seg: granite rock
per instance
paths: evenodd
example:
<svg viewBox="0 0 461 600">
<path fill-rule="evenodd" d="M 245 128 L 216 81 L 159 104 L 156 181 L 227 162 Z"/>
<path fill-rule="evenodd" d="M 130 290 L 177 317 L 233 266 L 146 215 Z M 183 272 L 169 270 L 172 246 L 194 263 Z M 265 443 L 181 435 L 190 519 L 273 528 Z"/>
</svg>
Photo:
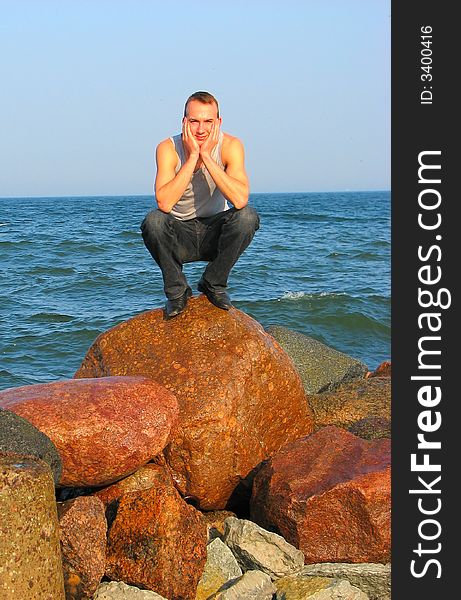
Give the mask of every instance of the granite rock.
<svg viewBox="0 0 461 600">
<path fill-rule="evenodd" d="M 154 591 L 171 600 L 195 600 L 195 593 L 206 562 L 206 547 L 207 537 L 206 526 L 199 511 L 184 502 L 175 488 L 168 472 L 161 465 L 155 465 L 157 473 L 155 484 L 145 489 L 123 493 L 119 498 L 112 501 L 114 513 L 111 519 L 106 557 L 106 576 L 112 580 L 121 580 L 129 584 Z"/>
<path fill-rule="evenodd" d="M 289 542 L 304 552 L 306 563 L 327 562 L 388 562 L 390 553 L 390 439 L 363 440 L 340 428 L 330 426 L 285 446 L 268 460 L 255 478 L 251 503 L 251 517 L 264 528 L 277 531 Z"/>
<path fill-rule="evenodd" d="M 243 571 L 252 570 L 262 571 L 274 579 L 299 571 L 304 566 L 304 557 L 302 552 L 290 544 L 278 534 L 264 530 L 252 521 L 230 517 L 225 520 L 224 540 L 236 557 Z"/>
<path fill-rule="evenodd" d="M 243 573 L 234 555 L 227 545 L 222 542 L 219 538 L 215 538 L 207 547 L 207 558 L 204 570 L 198 586 L 195 600 L 207 600 L 211 595 L 219 590 L 227 581 L 240 577 Z"/>
<path fill-rule="evenodd" d="M 391 377 L 391 362 L 389 361 L 384 361 L 379 365 L 375 371 L 372 372 L 367 376 L 372 377 Z"/>
<path fill-rule="evenodd" d="M 60 478 L 62 470 L 62 463 L 57 449 L 49 438 L 29 421 L 17 415 L 13 412 L 0 408 L 0 452 L 12 452 L 14 453 L 35 456 L 49 464 L 52 472 L 55 484 L 57 484 Z"/>
<path fill-rule="evenodd" d="M 370 600 L 391 600 L 391 564 L 383 564 L 363 563 L 359 564 L 347 563 L 319 563 L 305 566 L 299 574 L 305 576 L 330 577 L 349 580 L 348 581 L 354 586 L 360 589 L 367 594 Z"/>
<path fill-rule="evenodd" d="M 275 584 L 277 591 L 275 596 L 275 600 L 368 600 L 368 596 L 361 590 L 351 585 L 349 581 L 319 577 L 307 577 L 299 575 L 288 576 L 277 580 Z"/>
<path fill-rule="evenodd" d="M 222 586 L 220 590 L 208 598 L 208 600 L 272 600 L 273 596 L 277 589 L 272 582 L 271 578 L 266 574 L 260 571 L 254 570 L 249 570 L 240 577 L 236 579 L 231 580 Z"/>
<path fill-rule="evenodd" d="M 223 540 L 224 530 L 224 526 L 225 520 L 229 517 L 236 517 L 237 515 L 231 511 L 209 511 L 202 514 L 204 520 L 207 525 L 208 533 L 208 543 L 217 538 Z"/>
<path fill-rule="evenodd" d="M 96 497 L 84 496 L 58 504 L 58 511 L 64 580 L 67 600 L 78 600 L 92 597 L 96 590 L 105 572 L 105 558 L 107 525 L 102 502 Z"/>
<path fill-rule="evenodd" d="M 300 378 L 288 356 L 258 322 L 236 308 L 226 311 L 216 308 L 202 295 L 190 299 L 184 312 L 174 319 L 166 320 L 162 309 L 149 311 L 124 322 L 100 335 L 89 350 L 76 374 L 76 378 L 106 375 L 143 375 L 151 378 L 167 388 L 177 397 L 180 408 L 179 423 L 174 436 L 164 453 L 182 495 L 196 497 L 202 510 L 230 508 L 228 501 L 241 481 L 264 459 L 286 442 L 295 439 L 312 431 L 312 412 L 308 406 Z"/>
<path fill-rule="evenodd" d="M 134 586 L 130 586 L 121 581 L 104 582 L 99 585 L 95 594 L 92 600 L 169 600 L 161 596 L 155 592 L 146 590 L 142 590 Z"/>
<path fill-rule="evenodd" d="M 362 378 L 368 373 L 368 368 L 362 362 L 332 348 L 306 335 L 279 325 L 271 325 L 265 330 L 275 338 L 291 358 L 300 375 L 307 395 L 336 389 L 341 384 L 358 378 Z"/>
<path fill-rule="evenodd" d="M 357 421 L 348 427 L 348 431 L 359 437 L 366 439 L 372 439 L 391 438 L 391 420 L 383 417 L 368 417 Z"/>
<path fill-rule="evenodd" d="M 63 486 L 98 486 L 114 481 L 132 472 L 162 451 L 169 439 L 170 431 L 178 416 L 178 405 L 172 393 L 153 381 L 142 377 L 104 377 L 97 379 L 67 380 L 14 388 L 0 392 L 0 405 L 29 420 L 53 442 L 61 457 L 63 468 L 59 484 Z"/>
<path fill-rule="evenodd" d="M 344 384 L 334 391 L 309 396 L 310 405 L 314 412 L 316 429 L 330 425 L 347 428 L 357 421 L 368 418 L 391 419 L 391 378 L 366 378 Z"/>
</svg>

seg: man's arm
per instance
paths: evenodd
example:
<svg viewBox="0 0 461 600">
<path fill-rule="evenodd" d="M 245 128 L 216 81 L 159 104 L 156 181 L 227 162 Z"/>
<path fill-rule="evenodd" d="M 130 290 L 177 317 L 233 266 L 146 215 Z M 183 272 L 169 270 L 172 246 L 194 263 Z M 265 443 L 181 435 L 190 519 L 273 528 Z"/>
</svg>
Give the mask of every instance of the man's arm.
<svg viewBox="0 0 461 600">
<path fill-rule="evenodd" d="M 157 172 L 155 182 L 155 192 L 158 208 L 168 214 L 180 199 L 191 180 L 199 155 L 198 144 L 194 144 L 194 140 L 190 141 L 190 138 L 186 132 L 185 144 L 189 155 L 177 174 L 175 172 L 177 161 L 177 156 L 173 145 L 169 139 L 163 141 L 157 146 L 156 155 Z"/>
<path fill-rule="evenodd" d="M 249 184 L 244 165 L 244 151 L 243 146 L 238 138 L 231 138 L 226 145 L 225 155 L 223 151 L 223 162 L 225 166 L 225 172 L 211 157 L 211 150 L 204 144 L 200 150 L 200 157 L 215 183 L 224 196 L 238 209 L 242 208 L 247 205 L 249 194 Z M 217 132 L 219 136 L 219 127 L 215 125 Z"/>
</svg>

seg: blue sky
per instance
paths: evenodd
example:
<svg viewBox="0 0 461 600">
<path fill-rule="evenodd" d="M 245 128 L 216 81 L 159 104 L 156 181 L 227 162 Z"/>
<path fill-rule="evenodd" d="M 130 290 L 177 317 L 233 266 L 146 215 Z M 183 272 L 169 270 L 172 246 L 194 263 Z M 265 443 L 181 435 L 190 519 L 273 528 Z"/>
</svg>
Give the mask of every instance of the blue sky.
<svg viewBox="0 0 461 600">
<path fill-rule="evenodd" d="M 237 0 L 174 2 L 146 0 L 0 0 L 0 196 L 118 195 L 151 193 L 155 174 L 154 149 L 159 140 L 179 132 L 184 100 L 196 90 L 208 90 L 220 100 L 224 131 L 240 137 L 245 146 L 247 167 L 252 192 L 375 190 L 390 189 L 390 0 Z"/>
</svg>

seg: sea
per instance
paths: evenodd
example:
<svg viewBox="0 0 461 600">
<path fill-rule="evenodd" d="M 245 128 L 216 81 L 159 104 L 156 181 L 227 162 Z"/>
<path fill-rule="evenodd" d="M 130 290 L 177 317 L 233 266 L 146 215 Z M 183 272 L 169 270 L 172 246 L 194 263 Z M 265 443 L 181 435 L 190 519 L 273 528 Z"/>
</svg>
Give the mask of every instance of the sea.
<svg viewBox="0 0 461 600">
<path fill-rule="evenodd" d="M 163 306 L 165 301 L 160 271 L 143 244 L 139 226 L 146 213 L 156 207 L 152 196 L 90 196 L 86 197 L 60 197 L 0 198 L 0 389 L 71 378 L 94 340 L 102 332 L 137 314 Z M 277 324 L 300 332 L 364 362 L 371 371 L 390 357 L 390 191 L 344 192 L 251 194 L 250 203 L 260 213 L 261 225 L 252 242 L 233 269 L 229 281 L 229 292 L 235 306 L 266 326 Z M 205 262 L 186 264 L 184 270 L 194 293 Z"/>
</svg>

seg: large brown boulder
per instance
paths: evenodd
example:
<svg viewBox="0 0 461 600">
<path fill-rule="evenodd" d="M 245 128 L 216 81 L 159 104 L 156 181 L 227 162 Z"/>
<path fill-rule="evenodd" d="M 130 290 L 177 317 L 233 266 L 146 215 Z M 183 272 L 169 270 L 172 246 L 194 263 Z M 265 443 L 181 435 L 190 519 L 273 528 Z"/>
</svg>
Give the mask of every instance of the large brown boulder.
<svg viewBox="0 0 461 600">
<path fill-rule="evenodd" d="M 203 295 L 190 300 L 184 313 L 171 320 L 166 320 L 161 308 L 137 316 L 100 335 L 89 350 L 75 377 L 95 377 L 111 375 L 143 375 L 153 379 L 170 390 L 177 397 L 180 408 L 179 424 L 173 439 L 164 452 L 181 494 L 197 497 L 203 509 L 223 509 L 238 484 L 264 459 L 285 443 L 312 431 L 312 413 L 308 406 L 301 381 L 290 359 L 275 340 L 255 320 L 235 308 L 225 311 L 215 308 Z"/>
<path fill-rule="evenodd" d="M 160 465 L 149 465 L 149 485 L 144 478 L 144 485 L 151 486 L 137 491 L 129 491 L 130 485 L 121 486 L 115 483 L 113 493 L 106 496 L 105 501 L 111 503 L 111 523 L 109 532 L 106 559 L 106 575 L 113 580 L 121 580 L 129 584 L 154 591 L 171 600 L 194 600 L 197 587 L 206 562 L 207 529 L 199 511 L 186 503 L 179 495 L 167 470 Z M 139 484 L 131 477 L 133 488 Z"/>
<path fill-rule="evenodd" d="M 390 553 L 390 439 L 363 440 L 340 428 L 331 426 L 286 445 L 267 461 L 255 477 L 251 502 L 251 518 L 267 529 L 275 529 L 289 542 L 304 552 L 306 563 L 327 562 L 388 562 Z"/>
<path fill-rule="evenodd" d="M 361 379 L 343 384 L 335 391 L 316 394 L 309 397 L 309 402 L 315 416 L 315 429 L 331 425 L 348 428 L 354 423 L 363 419 L 376 418 L 390 420 L 391 412 L 391 379 L 387 377 L 374 377 Z"/>
<path fill-rule="evenodd" d="M 27 419 L 50 438 L 59 452 L 63 466 L 59 484 L 63 486 L 98 486 L 114 481 L 134 471 L 162 451 L 168 441 L 171 428 L 177 419 L 178 406 L 173 394 L 155 382 L 141 377 L 107 377 L 96 379 L 67 380 L 8 389 L 0 392 L 0 405 Z"/>
</svg>

